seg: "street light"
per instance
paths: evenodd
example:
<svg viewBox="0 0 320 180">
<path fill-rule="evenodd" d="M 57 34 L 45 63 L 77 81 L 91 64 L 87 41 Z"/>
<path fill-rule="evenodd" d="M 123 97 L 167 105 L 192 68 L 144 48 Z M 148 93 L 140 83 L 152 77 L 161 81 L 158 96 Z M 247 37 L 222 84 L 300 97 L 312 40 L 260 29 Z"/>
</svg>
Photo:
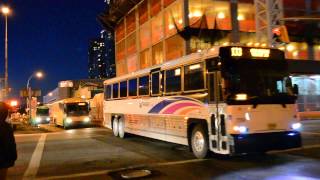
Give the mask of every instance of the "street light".
<svg viewBox="0 0 320 180">
<path fill-rule="evenodd" d="M 4 85 L 5 89 L 5 97 L 7 97 L 8 93 L 8 15 L 9 15 L 11 11 L 9 7 L 5 6 L 4 5 L 1 9 L 2 14 L 5 16 L 5 75 L 4 79 L 5 83 Z"/>
<path fill-rule="evenodd" d="M 31 88 L 29 85 L 30 85 L 30 80 L 34 77 L 38 78 L 39 79 L 43 77 L 43 73 L 40 71 L 36 72 L 35 72 L 29 76 L 31 77 L 28 78 L 27 85 L 27 90 L 28 100 L 27 107 L 29 111 L 28 110 L 29 115 L 28 113 L 30 120 L 31 118 L 31 94 L 32 96 L 31 91 L 32 93 Z"/>
</svg>

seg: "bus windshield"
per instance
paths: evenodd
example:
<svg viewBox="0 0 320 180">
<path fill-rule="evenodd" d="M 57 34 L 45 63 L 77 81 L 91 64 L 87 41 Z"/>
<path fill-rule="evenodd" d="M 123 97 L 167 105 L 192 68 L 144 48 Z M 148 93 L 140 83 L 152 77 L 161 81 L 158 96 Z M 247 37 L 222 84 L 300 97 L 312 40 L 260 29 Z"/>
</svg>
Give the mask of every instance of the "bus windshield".
<svg viewBox="0 0 320 180">
<path fill-rule="evenodd" d="M 75 116 L 88 115 L 89 112 L 88 103 L 82 102 L 80 103 L 70 103 L 66 104 L 66 111 L 67 115 Z"/>
<path fill-rule="evenodd" d="M 279 104 L 294 103 L 295 97 L 292 92 L 292 86 L 290 81 L 287 64 L 285 61 L 249 60 L 234 60 L 234 61 L 226 63 L 224 74 L 225 82 L 225 90 L 224 94 L 229 104 L 261 104 L 259 103 L 268 104 Z M 247 99 L 240 101 L 236 100 L 236 94 L 247 94 Z"/>
<path fill-rule="evenodd" d="M 49 109 L 47 108 L 37 108 L 36 114 L 42 116 L 49 116 Z"/>
</svg>

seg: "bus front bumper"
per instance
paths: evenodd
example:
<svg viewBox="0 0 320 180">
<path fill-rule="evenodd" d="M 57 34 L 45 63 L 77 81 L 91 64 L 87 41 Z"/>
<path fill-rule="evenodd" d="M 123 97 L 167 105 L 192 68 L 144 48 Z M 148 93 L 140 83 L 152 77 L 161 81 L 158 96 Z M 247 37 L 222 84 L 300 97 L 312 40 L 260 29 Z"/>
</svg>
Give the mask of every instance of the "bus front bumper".
<svg viewBox="0 0 320 180">
<path fill-rule="evenodd" d="M 244 134 L 230 135 L 233 137 L 234 141 L 234 145 L 232 148 L 233 154 L 251 153 L 260 152 L 264 152 L 274 150 L 282 150 L 301 147 L 301 136 L 299 132 L 295 131 L 286 131 L 284 132 L 260 133 L 252 134 Z"/>
</svg>

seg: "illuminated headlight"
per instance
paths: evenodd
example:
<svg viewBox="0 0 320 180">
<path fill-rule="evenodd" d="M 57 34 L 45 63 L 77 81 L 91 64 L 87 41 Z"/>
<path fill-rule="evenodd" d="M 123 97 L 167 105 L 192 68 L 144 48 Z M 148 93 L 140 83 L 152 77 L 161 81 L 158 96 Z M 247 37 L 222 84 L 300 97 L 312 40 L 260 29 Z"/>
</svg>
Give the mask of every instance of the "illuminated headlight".
<svg viewBox="0 0 320 180">
<path fill-rule="evenodd" d="M 248 128 L 244 126 L 234 126 L 233 129 L 235 131 L 237 131 L 241 133 L 245 133 L 248 132 Z"/>
<path fill-rule="evenodd" d="M 66 121 L 68 124 L 72 123 L 72 119 L 71 118 L 67 118 Z"/>
<path fill-rule="evenodd" d="M 47 116 L 46 121 L 48 121 L 49 123 L 50 119 L 49 116 L 48 118 Z"/>
<path fill-rule="evenodd" d="M 41 122 L 41 118 L 40 117 L 36 117 L 36 123 L 40 123 Z"/>
<path fill-rule="evenodd" d="M 297 130 L 301 129 L 302 125 L 301 123 L 293 123 L 291 126 L 291 127 L 293 130 Z"/>
<path fill-rule="evenodd" d="M 86 123 L 90 122 L 90 118 L 89 117 L 85 117 L 84 120 L 84 122 L 88 122 Z"/>
</svg>

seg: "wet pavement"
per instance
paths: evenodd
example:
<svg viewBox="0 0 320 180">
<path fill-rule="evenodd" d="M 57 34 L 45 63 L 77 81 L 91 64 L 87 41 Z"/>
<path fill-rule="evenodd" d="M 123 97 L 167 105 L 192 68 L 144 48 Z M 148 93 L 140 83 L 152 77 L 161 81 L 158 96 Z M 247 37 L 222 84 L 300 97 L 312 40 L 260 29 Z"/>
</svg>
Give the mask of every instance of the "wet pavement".
<svg viewBox="0 0 320 180">
<path fill-rule="evenodd" d="M 146 169 L 152 171 L 152 175 L 141 179 L 243 179 L 247 180 L 256 179 L 282 179 L 305 180 L 320 179 L 320 121 L 305 121 L 303 132 L 304 148 L 295 149 L 289 151 L 271 152 L 265 155 L 252 155 L 232 157 L 225 157 L 212 155 L 210 158 L 202 160 L 196 159 L 194 157 L 187 147 L 137 136 L 130 136 L 125 139 L 120 139 L 113 136 L 110 130 L 102 128 L 89 128 L 69 130 L 64 130 L 53 126 L 43 127 L 51 133 L 17 134 L 16 137 L 19 157 L 15 167 L 10 169 L 9 174 L 9 179 L 122 179 L 121 174 L 133 169 Z"/>
</svg>

